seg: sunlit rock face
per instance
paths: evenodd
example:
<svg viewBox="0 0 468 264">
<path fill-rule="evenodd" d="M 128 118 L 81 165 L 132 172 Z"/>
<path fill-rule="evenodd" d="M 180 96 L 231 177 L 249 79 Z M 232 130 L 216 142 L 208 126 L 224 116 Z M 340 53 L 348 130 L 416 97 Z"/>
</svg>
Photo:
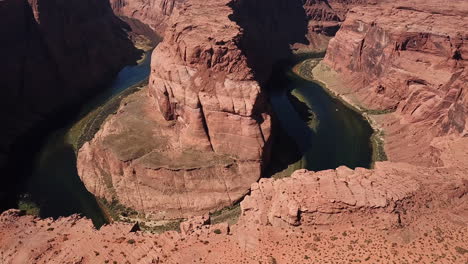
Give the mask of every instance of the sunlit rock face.
<svg viewBox="0 0 468 264">
<path fill-rule="evenodd" d="M 167 21 L 184 0 L 110 0 L 110 4 L 116 15 L 123 17 L 135 19 L 145 24 L 149 25 L 152 29 L 161 34 L 163 33 L 167 26 Z"/>
<path fill-rule="evenodd" d="M 229 263 L 248 262 L 263 263 L 346 262 L 350 261 L 376 263 L 383 259 L 396 263 L 466 263 L 468 208 L 468 140 L 465 123 L 467 102 L 465 88 L 466 20 L 468 8 L 464 0 L 441 4 L 438 0 L 413 0 L 353 9 L 330 45 L 325 62 L 314 69 L 313 76 L 325 82 L 330 80 L 322 77 L 330 73 L 336 85 L 326 86 L 351 102 L 372 109 L 367 113 L 383 131 L 389 161 L 376 163 L 373 169 L 339 167 L 334 170 L 315 172 L 300 170 L 283 179 L 263 179 L 251 185 L 250 192 L 241 203 L 240 220 L 229 229 L 227 224 L 209 225 L 208 217 L 194 217 L 180 225 L 181 232 L 166 232 L 160 235 L 129 231 L 135 229 L 131 223 L 114 223 L 95 231 L 90 220 L 74 216 L 51 220 L 24 216 L 16 209 L 0 214 L 0 259 L 10 263 L 62 263 L 64 259 L 78 263 L 126 262 L 135 263 Z M 220 147 L 211 138 L 211 131 L 220 131 L 227 119 L 209 123 L 209 113 L 222 110 L 235 119 L 269 114 L 256 104 L 249 106 L 249 96 L 261 98 L 264 81 L 271 70 L 256 67 L 287 55 L 282 48 L 268 58 L 271 47 L 289 47 L 258 37 L 257 26 L 262 24 L 261 16 L 254 16 L 258 23 L 246 23 L 247 15 L 238 12 L 243 4 L 252 8 L 261 1 L 234 1 L 240 5 L 227 10 L 225 1 L 204 1 L 211 9 L 200 9 L 201 1 L 194 1 L 180 15 L 181 26 L 170 26 L 165 42 L 155 51 L 170 67 L 154 60 L 150 86 L 124 99 L 117 113 L 110 117 L 92 141 L 86 144 L 79 153 L 79 170 L 87 188 L 99 196 L 110 199 L 115 197 L 128 206 L 167 213 L 156 217 L 171 217 L 200 213 L 224 204 L 237 176 L 240 191 L 257 177 L 258 160 L 250 159 L 252 168 L 242 171 L 246 161 L 238 157 L 256 156 L 258 152 L 233 154 L 239 147 Z M 274 13 L 271 5 L 262 5 L 266 13 L 289 15 L 283 1 L 282 9 Z M 244 125 L 229 126 L 229 137 L 238 136 Z M 260 127 L 264 138 L 267 131 L 259 120 L 253 119 L 248 128 Z M 222 87 L 234 95 L 218 94 L 218 87 Z M 294 37 L 286 38 L 291 43 L 301 42 Z M 395 110 L 376 115 L 377 110 Z M 304 27 L 302 38 L 308 31 L 307 21 Z M 205 31 L 218 34 L 207 38 Z M 204 15 L 189 9 L 193 5 Z M 223 15 L 231 15 L 232 20 L 222 19 Z M 210 18 L 201 24 L 199 17 Z M 214 19 L 209 10 L 219 15 Z M 261 143 L 251 145 L 256 149 Z"/>
<path fill-rule="evenodd" d="M 81 149 L 78 159 L 79 173 L 87 188 L 99 197 L 118 200 L 125 205 L 146 213 L 151 218 L 178 218 L 213 211 L 234 203 L 248 193 L 251 184 L 259 179 L 269 157 L 271 137 L 271 119 L 264 87 L 270 77 L 274 62 L 291 55 L 291 45 L 298 42 L 306 43 L 307 17 L 301 2 L 279 1 L 272 4 L 266 1 L 205 1 L 193 0 L 178 4 L 168 19 L 163 42 L 154 50 L 149 85 L 119 110 L 117 115 L 107 122 L 92 141 Z M 130 143 L 131 137 L 137 137 L 147 144 L 127 152 L 120 141 Z M 263 10 L 256 16 L 250 16 L 254 10 Z M 136 116 L 146 123 L 136 124 Z M 117 136 L 120 140 L 111 140 Z"/>
<path fill-rule="evenodd" d="M 362 7 L 351 11 L 341 29 L 331 42 L 324 62 L 337 72 L 365 108 L 395 111 L 398 121 L 389 126 L 387 137 L 387 153 L 391 159 L 429 165 L 441 165 L 440 151 L 430 144 L 434 137 L 447 135 L 460 136 L 466 135 L 468 97 L 465 89 L 467 78 L 467 67 L 468 45 L 466 38 L 466 4 L 457 1 L 446 7 L 420 2 L 416 7 L 410 3 L 386 4 L 384 8 L 377 6 Z"/>
</svg>

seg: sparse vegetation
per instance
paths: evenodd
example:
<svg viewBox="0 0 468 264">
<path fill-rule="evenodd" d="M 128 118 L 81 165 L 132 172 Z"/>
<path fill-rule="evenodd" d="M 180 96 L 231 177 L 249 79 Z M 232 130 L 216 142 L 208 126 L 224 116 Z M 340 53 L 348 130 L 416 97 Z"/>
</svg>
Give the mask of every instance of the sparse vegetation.
<svg viewBox="0 0 468 264">
<path fill-rule="evenodd" d="M 119 203 L 118 199 L 114 199 L 110 202 L 102 198 L 98 198 L 98 202 L 105 212 L 109 214 L 113 221 L 118 221 L 122 220 L 122 216 L 125 217 L 134 217 L 138 216 L 138 212 L 135 210 L 131 208 L 129 208 Z"/>
<path fill-rule="evenodd" d="M 468 253 L 468 249 L 463 248 L 458 246 L 456 246 L 455 249 L 456 252 L 463 255 Z"/>
<path fill-rule="evenodd" d="M 142 230 L 153 233 L 162 233 L 168 231 L 175 231 L 180 232 L 180 225 L 182 221 L 183 223 L 183 219 L 177 219 L 179 220 L 174 220 L 162 225 L 152 226 L 143 225 Z"/>
<path fill-rule="evenodd" d="M 40 209 L 38 205 L 30 200 L 29 200 L 28 196 L 23 196 L 21 200 L 18 203 L 18 209 L 22 211 L 26 214 L 28 215 L 39 216 L 40 214 Z"/>
<path fill-rule="evenodd" d="M 215 212 L 211 214 L 210 213 L 211 224 L 216 224 L 226 222 L 231 225 L 237 223 L 241 213 L 240 203 L 234 205 Z"/>
<path fill-rule="evenodd" d="M 385 152 L 383 139 L 384 137 L 384 132 L 380 130 L 379 131 L 375 131 L 371 137 L 372 148 L 373 152 L 372 155 L 373 155 L 372 159 L 374 163 L 380 161 L 384 161 L 388 160 L 388 158 Z"/>
<path fill-rule="evenodd" d="M 144 86 L 148 84 L 148 79 L 147 79 L 130 87 L 119 94 L 113 97 L 104 104 L 102 106 L 98 107 L 84 115 L 82 119 L 73 126 L 69 131 L 67 135 L 67 139 L 74 148 L 75 152 L 76 152 L 82 147 L 84 143 L 91 140 L 100 128 L 109 115 L 115 113 L 118 109 L 122 100 L 128 96 L 138 91 Z"/>
</svg>

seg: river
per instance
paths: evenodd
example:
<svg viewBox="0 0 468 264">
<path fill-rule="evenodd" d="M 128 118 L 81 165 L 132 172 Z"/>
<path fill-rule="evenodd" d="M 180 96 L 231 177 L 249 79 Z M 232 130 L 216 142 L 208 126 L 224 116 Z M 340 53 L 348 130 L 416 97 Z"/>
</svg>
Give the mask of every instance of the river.
<svg viewBox="0 0 468 264">
<path fill-rule="evenodd" d="M 326 92 L 325 88 L 318 83 L 299 76 L 296 70 L 299 64 L 293 64 L 282 69 L 283 73 L 272 82 L 272 92 L 270 96 L 270 101 L 277 119 L 284 132 L 297 147 L 299 154 L 295 161 L 286 168 L 286 175 L 291 173 L 295 170 L 300 168 L 316 171 L 336 168 L 343 165 L 353 168 L 359 167 L 370 168 L 372 161 L 372 149 L 371 138 L 373 130 L 365 118 L 359 113 L 350 108 Z M 320 59 L 313 59 L 318 63 Z"/>
<path fill-rule="evenodd" d="M 78 117 L 68 122 L 61 128 L 54 131 L 46 138 L 35 159 L 32 172 L 32 176 L 27 179 L 26 190 L 20 201 L 20 208 L 25 207 L 34 210 L 42 217 L 53 217 L 68 216 L 74 214 L 81 214 L 93 220 L 94 225 L 98 227 L 108 222 L 105 214 L 93 195 L 86 190 L 78 175 L 76 165 L 76 157 L 72 143 L 69 139 L 70 129 L 89 112 L 106 102 L 126 89 L 145 80 L 149 76 L 150 70 L 151 52 L 147 52 L 144 59 L 140 64 L 123 68 L 118 74 L 110 87 L 83 106 Z"/>
<path fill-rule="evenodd" d="M 359 167 L 369 167 L 371 163 L 372 151 L 370 140 L 373 131 L 367 122 L 362 116 L 331 96 L 318 84 L 300 77 L 289 67 L 286 71 L 282 71 L 273 82 L 273 88 L 270 94 L 271 104 L 284 133 L 296 146 L 300 154 L 298 158 L 290 163 L 285 175 L 292 173 L 295 169 L 304 168 L 315 171 L 335 168 L 341 165 L 346 165 L 352 168 Z M 58 217 L 79 214 L 91 218 L 95 226 L 99 227 L 108 222 L 108 218 L 96 198 L 86 190 L 78 175 L 76 167 L 76 158 L 71 135 L 74 127 L 90 113 L 127 89 L 145 80 L 150 72 L 151 52 L 148 52 L 143 62 L 138 65 L 125 67 L 117 76 L 111 87 L 82 107 L 80 115 L 51 133 L 44 142 L 34 161 L 32 176 L 28 178 L 25 194 L 20 201 L 22 209 L 34 209 L 42 217 Z M 287 152 L 283 152 L 282 145 L 277 145 L 275 151 L 281 156 L 288 156 Z"/>
</svg>

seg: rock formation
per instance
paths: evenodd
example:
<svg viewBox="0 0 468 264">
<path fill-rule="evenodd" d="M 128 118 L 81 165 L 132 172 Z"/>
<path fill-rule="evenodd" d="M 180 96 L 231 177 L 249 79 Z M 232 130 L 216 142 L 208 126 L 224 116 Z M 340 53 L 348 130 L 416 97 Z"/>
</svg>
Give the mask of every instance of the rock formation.
<svg viewBox="0 0 468 264">
<path fill-rule="evenodd" d="M 329 39 L 334 36 L 340 27 L 350 9 L 356 6 L 374 4 L 380 1 L 378 0 L 305 0 L 303 4 L 307 16 L 308 24 L 308 31 L 307 38 L 309 42 L 306 46 L 300 43 L 295 45 L 295 48 L 302 52 L 310 52 L 323 51 L 327 48 Z"/>
<path fill-rule="evenodd" d="M 150 218 L 178 218 L 215 210 L 234 203 L 248 192 L 251 184 L 260 178 L 263 165 L 268 161 L 271 122 L 262 87 L 268 79 L 275 59 L 289 54 L 289 43 L 294 43 L 294 34 L 303 30 L 298 36 L 304 36 L 306 28 L 303 22 L 290 33 L 284 33 L 287 39 L 274 43 L 267 38 L 257 43 L 255 29 L 248 26 L 242 31 L 237 23 L 245 25 L 251 2 L 214 1 L 206 8 L 207 2 L 195 0 L 187 3 L 171 16 L 171 25 L 166 32 L 164 41 L 154 50 L 151 76 L 149 86 L 145 91 L 135 95 L 135 99 L 122 106 L 117 115 L 110 118 L 92 141 L 81 149 L 78 158 L 79 173 L 87 188 L 98 196 L 117 200 L 124 205 L 146 213 Z M 258 16 L 256 25 L 267 30 L 270 19 L 286 19 L 290 13 L 277 13 L 273 16 Z M 292 13 L 298 9 L 303 11 L 302 6 L 293 4 L 288 10 Z M 135 145 L 135 138 L 139 138 L 142 143 Z M 270 43 L 266 49 L 264 43 Z"/>
<path fill-rule="evenodd" d="M 362 110 L 384 134 L 389 161 L 376 163 L 372 170 L 340 168 L 321 172 L 297 171 L 289 179 L 264 179 L 252 184 L 251 192 L 241 203 L 242 215 L 235 226 L 209 225 L 208 217 L 195 217 L 181 224 L 181 232 L 167 232 L 160 235 L 130 231 L 133 225 L 120 223 L 107 226 L 98 231 L 93 229 L 89 220 L 72 217 L 57 220 L 32 218 L 12 209 L 0 215 L 0 260 L 10 263 L 51 263 L 66 260 L 80 263 L 111 262 L 150 263 L 298 263 L 317 262 L 461 263 L 468 263 L 468 163 L 466 116 L 466 45 L 468 8 L 466 1 L 456 0 L 442 6 L 439 0 L 389 2 L 352 9 L 335 39 L 331 41 L 325 61 L 313 70 L 314 77 L 326 84 L 328 89 Z M 270 69 L 261 69 L 262 63 L 268 66 L 287 55 L 286 49 L 301 38 L 281 36 L 289 41 L 264 45 L 271 40 L 258 37 L 258 28 L 266 24 L 257 5 L 273 1 L 230 1 L 231 10 L 224 1 L 209 2 L 209 10 L 200 8 L 208 1 L 186 0 L 191 2 L 171 17 L 181 22 L 169 25 L 165 41 L 155 52 L 149 87 L 127 98 L 115 115 L 110 117 L 92 141 L 86 144 L 80 152 L 80 172 L 88 188 L 97 194 L 109 198 L 117 194 L 123 203 L 138 206 L 153 198 L 147 190 L 152 193 L 182 197 L 180 190 L 202 193 L 202 199 L 192 198 L 194 205 L 206 198 L 210 201 L 219 199 L 213 175 L 231 176 L 229 168 L 242 168 L 248 160 L 256 169 L 260 162 L 258 153 L 265 141 L 253 145 L 256 151 L 243 152 L 238 149 L 245 139 L 258 138 L 252 133 L 234 145 L 217 140 L 224 128 L 213 115 L 220 113 L 230 116 L 222 122 L 228 125 L 229 137 L 237 137 L 244 127 L 231 125 L 231 120 L 249 118 L 253 120 L 247 128 L 256 128 L 266 134 L 255 113 L 267 119 L 268 108 L 261 104 L 247 105 L 252 96 L 261 102 L 263 81 L 267 80 Z M 290 16 L 287 2 L 278 1 L 283 9 L 263 11 L 270 14 Z M 246 10 L 257 10 L 256 23 L 247 23 L 245 17 L 252 17 Z M 178 213 L 195 212 L 198 208 L 186 202 L 185 211 L 178 208 Z M 219 86 L 230 92 L 229 97 L 218 91 Z M 226 18 L 230 14 L 236 25 Z M 228 170 L 218 173 L 221 166 Z M 200 164 L 205 167 L 199 175 Z"/>
<path fill-rule="evenodd" d="M 134 19 L 143 23 L 150 26 L 153 30 L 161 34 L 163 34 L 167 26 L 167 21 L 170 17 L 179 4 L 185 0 L 110 0 L 110 4 L 116 15 L 126 18 Z"/>
<path fill-rule="evenodd" d="M 440 165 L 440 151 L 430 144 L 433 138 L 447 135 L 462 136 L 466 135 L 468 96 L 464 88 L 467 80 L 467 59 L 468 53 L 467 33 L 465 29 L 468 25 L 464 3 L 456 1 L 445 7 L 418 2 L 417 8 L 407 3 L 399 3 L 384 9 L 372 6 L 351 11 L 337 36 L 331 41 L 324 63 L 337 71 L 340 79 L 349 84 L 341 86 L 350 88 L 345 93 L 353 93 L 354 102 L 365 108 L 380 110 L 394 110 L 393 122 L 389 121 L 385 129 L 387 142 L 386 151 L 391 160 L 430 165 Z M 410 17 L 402 22 L 401 17 Z"/>
<path fill-rule="evenodd" d="M 107 82 L 125 65 L 134 62 L 139 55 L 124 30 L 126 26 L 112 12 L 108 3 L 104 0 L 94 1 L 46 1 L 6 0 L 0 2 L 0 34 L 4 37 L 1 42 L 0 56 L 2 60 L 0 67 L 2 74 L 0 81 L 3 102 L 0 107 L 0 120 L 2 127 L 0 134 L 0 168 L 6 164 L 19 165 L 12 157 L 11 151 L 15 151 L 22 160 L 26 154 L 21 146 L 32 144 L 33 139 L 43 130 L 36 126 L 43 120 L 57 115 L 57 110 L 79 102 L 85 97 L 95 93 L 106 86 Z M 5 173 L 9 181 L 14 181 L 21 173 L 21 168 L 16 167 Z M 11 183 L 2 184 L 1 197 L 4 187 L 11 189 Z M 24 136 L 25 132 L 32 131 L 28 136 Z"/>
<path fill-rule="evenodd" d="M 164 40 L 154 51 L 150 81 L 146 96 L 141 92 L 123 105 L 116 115 L 110 118 L 92 141 L 81 149 L 78 159 L 79 173 L 88 190 L 100 197 L 110 200 L 117 200 L 124 205 L 145 213 L 150 218 L 178 218 L 215 210 L 234 203 L 247 193 L 251 184 L 260 178 L 263 166 L 268 162 L 271 122 L 264 88 L 270 78 L 274 63 L 291 56 L 291 46 L 298 43 L 319 49 L 317 45 L 309 43 L 305 37 L 310 31 L 306 20 L 321 21 L 341 20 L 338 15 L 330 15 L 322 10 L 325 6 L 330 13 L 334 12 L 326 2 L 277 1 L 273 3 L 244 1 L 221 1 L 211 2 L 192 0 L 168 4 L 170 11 L 165 10 L 164 20 L 167 25 Z M 116 2 L 113 8 L 126 15 L 133 8 L 131 3 Z M 140 12 L 130 12 L 137 18 L 154 24 L 154 18 L 144 14 Z M 154 2 L 144 7 L 155 7 Z"/>
<path fill-rule="evenodd" d="M 79 167 L 80 175 L 90 191 L 101 197 L 118 200 L 125 205 L 147 213 L 154 218 L 177 218 L 221 208 L 238 200 L 247 192 L 251 183 L 257 180 L 261 172 L 261 161 L 267 162 L 270 125 L 267 106 L 261 88 L 269 78 L 274 63 L 290 55 L 290 45 L 300 42 L 308 44 L 302 36 L 310 35 L 310 24 L 326 21 L 339 25 L 344 16 L 346 4 L 353 6 L 363 2 L 329 2 L 316 1 L 277 3 L 283 8 L 279 14 L 273 5 L 268 9 L 259 9 L 263 2 L 233 1 L 219 2 L 210 6 L 209 13 L 203 8 L 207 2 L 190 1 L 180 4 L 181 9 L 172 12 L 165 40 L 154 52 L 150 83 L 147 91 L 149 98 L 140 93 L 107 122 L 92 142 L 84 146 L 79 155 Z M 388 39 L 396 39 L 405 44 L 404 36 L 417 34 L 388 26 L 386 32 L 374 22 L 365 20 L 364 12 L 370 13 L 369 19 L 373 19 L 382 8 L 371 5 L 359 13 L 354 10 L 340 32 L 330 45 L 330 49 L 325 61 L 340 72 L 341 66 L 345 64 L 350 76 L 363 76 L 354 78 L 351 83 L 360 88 L 366 96 L 371 95 L 365 89 L 372 79 L 380 81 L 406 79 L 395 86 L 413 81 L 402 75 L 382 78 L 383 67 L 392 67 L 401 56 L 394 56 L 401 45 L 394 43 Z M 434 146 L 420 144 L 421 148 L 409 148 L 408 153 L 424 150 L 422 161 L 438 159 Z M 356 39 L 347 36 L 351 30 L 360 33 L 366 46 L 344 45 L 347 41 Z M 391 98 L 398 102 L 402 97 L 382 96 L 379 90 L 376 104 L 384 103 Z M 128 147 L 136 136 L 142 143 L 149 137 L 153 139 L 151 144 Z M 461 45 L 450 53 L 449 60 L 458 61 L 454 54 L 460 54 Z M 464 62 L 459 62 L 455 68 L 445 67 L 447 71 L 459 72 Z M 396 22 L 384 16 L 379 16 L 385 26 Z M 395 9 L 404 16 L 408 10 L 400 6 Z M 269 28 L 272 20 L 281 21 L 276 28 Z M 387 148 L 391 156 L 394 144 L 388 144 Z M 379 56 L 385 57 L 379 65 L 375 66 Z M 149 113 L 158 109 L 165 121 L 155 113 Z M 444 78 L 443 69 L 439 67 L 440 78 Z M 251 15 L 252 10 L 260 10 L 256 16 Z M 399 154 L 399 162 L 408 156 Z M 446 29 L 446 34 L 458 35 Z M 451 109 L 459 109 L 461 105 L 457 104 Z M 412 79 L 416 78 L 418 72 L 413 72 Z M 308 26 L 303 19 L 311 19 Z M 460 94 L 453 90 L 449 95 Z M 352 59 L 347 62 L 342 56 Z M 419 140 L 428 138 L 428 133 Z M 258 39 L 260 30 L 264 34 Z M 224 19 L 218 14 L 226 14 Z M 194 160 L 202 161 L 195 165 Z M 426 123 L 430 118 L 423 118 Z"/>
</svg>

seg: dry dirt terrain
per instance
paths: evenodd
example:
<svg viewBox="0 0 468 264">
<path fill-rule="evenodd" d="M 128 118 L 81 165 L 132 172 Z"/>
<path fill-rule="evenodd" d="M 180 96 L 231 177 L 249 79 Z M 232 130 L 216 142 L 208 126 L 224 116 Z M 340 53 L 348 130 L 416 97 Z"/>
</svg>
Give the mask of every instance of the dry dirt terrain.
<svg viewBox="0 0 468 264">
<path fill-rule="evenodd" d="M 78 154 L 79 173 L 87 188 L 96 195 L 110 199 L 116 197 L 125 205 L 146 212 L 154 219 L 189 218 L 180 225 L 180 230 L 156 234 L 132 230 L 133 224 L 114 223 L 96 230 L 90 220 L 74 216 L 56 220 L 34 218 L 16 210 L 9 210 L 0 215 L 0 263 L 323 263 L 468 263 L 468 95 L 467 91 L 468 27 L 468 1 L 458 0 L 447 3 L 439 0 L 385 1 L 309 1 L 188 0 L 164 2 L 166 35 L 163 42 L 154 52 L 149 86 L 123 100 L 115 115 L 110 116 L 93 139 L 85 144 Z M 273 62 L 286 57 L 294 47 L 309 48 L 313 38 L 317 49 L 332 36 L 327 35 L 333 26 L 340 27 L 335 37 L 329 41 L 326 58 L 309 73 L 331 92 L 361 111 L 379 131 L 388 160 L 376 163 L 373 169 L 339 167 L 334 170 L 315 172 L 300 170 L 283 179 L 260 179 L 260 169 L 269 154 L 270 112 L 262 90 L 270 75 Z M 206 213 L 231 204 L 242 197 L 239 220 L 235 223 L 212 224 Z M 286 27 L 302 26 L 302 30 L 285 31 Z M 272 20 L 285 22 L 289 16 L 289 24 L 271 24 Z M 131 145 L 132 139 L 142 143 Z M 195 155 L 201 162 L 192 162 Z M 257 11 L 254 19 L 251 10 Z"/>
</svg>

